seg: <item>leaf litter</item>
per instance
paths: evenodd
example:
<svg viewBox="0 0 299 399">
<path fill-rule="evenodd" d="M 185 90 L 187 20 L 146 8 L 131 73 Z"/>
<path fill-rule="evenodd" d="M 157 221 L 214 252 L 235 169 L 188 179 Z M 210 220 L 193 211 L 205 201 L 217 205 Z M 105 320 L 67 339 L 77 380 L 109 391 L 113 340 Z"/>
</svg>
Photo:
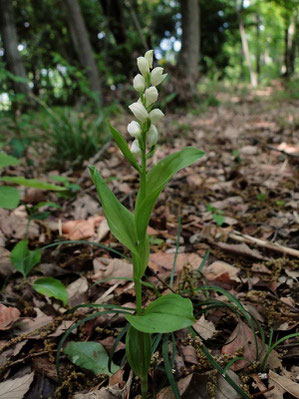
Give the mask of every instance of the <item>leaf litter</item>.
<svg viewBox="0 0 299 399">
<path fill-rule="evenodd" d="M 186 145 L 193 145 L 205 151 L 208 155 L 196 165 L 177 174 L 161 196 L 150 223 L 151 254 L 146 283 L 153 283 L 162 294 L 174 290 L 189 291 L 194 302 L 196 321 L 194 328 L 202 338 L 213 356 L 223 367 L 236 356 L 244 358 L 232 363 L 228 372 L 238 385 L 242 384 L 254 395 L 274 399 L 286 399 L 285 393 L 297 398 L 299 386 L 298 372 L 292 373 L 298 359 L 298 338 L 288 338 L 270 353 L 263 379 L 259 373 L 259 365 L 267 349 L 271 333 L 272 343 L 285 336 L 297 332 L 299 323 L 298 228 L 297 158 L 290 155 L 299 152 L 292 132 L 280 122 L 291 113 L 295 114 L 294 104 L 286 102 L 278 104 L 257 95 L 256 101 L 230 105 L 224 102 L 217 108 L 210 107 L 204 114 L 189 112 L 170 115 L 164 121 L 168 141 L 154 153 L 154 162 Z M 90 190 L 90 177 L 84 173 L 79 185 L 87 190 L 70 199 L 57 198 L 53 193 L 47 199 L 61 204 L 44 220 L 30 220 L 26 209 L 22 204 L 14 211 L 0 210 L 1 277 L 5 280 L 0 315 L 2 361 L 0 398 L 21 398 L 34 389 L 33 376 L 37 375 L 37 385 L 44 370 L 49 391 L 54 392 L 54 398 L 97 398 L 136 397 L 139 382 L 132 376 L 128 386 L 122 376 L 129 371 L 125 364 L 110 380 L 105 373 L 98 377 L 72 363 L 63 354 L 60 367 L 63 383 L 60 388 L 54 364 L 58 342 L 65 331 L 93 310 L 86 308 L 71 313 L 60 302 L 34 292 L 18 273 L 9 274 L 12 269 L 9 256 L 15 244 L 28 234 L 30 249 L 65 240 L 86 240 L 90 245 L 77 243 L 53 246 L 42 251 L 42 263 L 32 270 L 28 281 L 40 276 L 57 277 L 67 286 L 70 306 L 92 303 L 116 303 L 123 306 L 134 301 L 132 286 L 132 267 L 122 246 L 112 237 L 94 191 Z M 239 398 L 238 394 L 212 367 L 201 352 L 199 343 L 183 330 L 176 333 L 175 376 L 182 398 Z M 123 162 L 112 144 L 96 164 L 117 196 L 130 210 L 136 195 L 136 172 Z M 125 324 L 123 315 L 106 314 L 75 328 L 66 342 L 95 342 L 109 352 Z M 232 304 L 222 292 L 209 291 L 209 295 L 196 289 L 206 283 L 228 290 L 261 325 L 265 335 L 265 342 L 257 335 L 258 358 L 256 352 L 254 333 L 242 317 L 226 305 Z M 172 388 L 160 384 L 164 377 L 160 370 L 163 361 L 159 346 L 152 360 L 150 386 L 158 399 L 173 398 Z M 22 197 L 29 208 L 41 199 L 41 193 L 27 190 Z M 113 361 L 120 366 L 124 353 L 124 343 L 122 339 L 117 345 Z M 14 376 L 24 358 L 32 373 Z M 157 297 L 148 286 L 143 286 L 149 303 Z M 208 300 L 222 302 L 223 306 L 206 310 Z M 182 220 L 181 236 L 176 249 L 178 217 Z M 170 286 L 170 274 L 174 272 L 174 285 Z M 183 135 L 179 125 L 187 126 Z M 125 132 L 126 117 L 121 118 Z M 76 182 L 77 174 L 71 180 Z"/>
</svg>

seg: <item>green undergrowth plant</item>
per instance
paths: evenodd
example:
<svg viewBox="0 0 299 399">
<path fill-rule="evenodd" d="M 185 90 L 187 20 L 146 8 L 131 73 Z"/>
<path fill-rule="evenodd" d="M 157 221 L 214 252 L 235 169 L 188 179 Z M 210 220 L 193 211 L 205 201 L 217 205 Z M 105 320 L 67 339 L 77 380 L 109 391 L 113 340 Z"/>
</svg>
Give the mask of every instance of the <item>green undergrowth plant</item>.
<svg viewBox="0 0 299 399">
<path fill-rule="evenodd" d="M 53 150 L 52 158 L 50 160 L 50 164 L 63 168 L 66 165 L 73 167 L 81 167 L 84 161 L 90 159 L 98 151 L 99 147 L 107 141 L 109 137 L 105 122 L 107 110 L 100 110 L 97 115 L 93 115 L 88 112 L 81 111 L 79 112 L 66 107 L 52 109 L 42 102 L 45 112 L 42 119 L 42 128 L 47 134 L 47 139 L 48 143 Z"/>
<path fill-rule="evenodd" d="M 1 175 L 0 180 L 0 208 L 11 209 L 15 209 L 19 205 L 20 199 L 19 193 L 17 188 L 5 184 L 6 183 L 23 186 L 35 188 L 42 190 L 61 192 L 68 190 L 66 188 L 53 184 L 48 183 L 37 179 L 28 179 L 22 176 L 5 176 Z M 3 152 L 0 152 L 0 170 L 5 167 L 14 166 L 18 164 L 19 160 L 16 158 Z M 5 183 L 2 185 L 1 182 Z"/>
</svg>

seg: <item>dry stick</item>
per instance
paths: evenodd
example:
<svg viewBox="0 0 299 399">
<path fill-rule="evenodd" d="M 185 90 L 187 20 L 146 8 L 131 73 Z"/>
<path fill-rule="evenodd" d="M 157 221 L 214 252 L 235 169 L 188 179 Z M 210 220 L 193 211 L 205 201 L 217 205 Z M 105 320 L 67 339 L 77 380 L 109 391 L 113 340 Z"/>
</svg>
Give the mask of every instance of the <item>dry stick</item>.
<svg viewBox="0 0 299 399">
<path fill-rule="evenodd" d="M 283 246 L 277 243 L 272 243 L 268 241 L 263 240 L 244 234 L 241 233 L 235 230 L 229 234 L 229 237 L 237 241 L 242 242 L 253 243 L 257 245 L 258 246 L 272 250 L 278 252 L 296 257 L 299 257 L 299 251 L 295 249 Z"/>
</svg>

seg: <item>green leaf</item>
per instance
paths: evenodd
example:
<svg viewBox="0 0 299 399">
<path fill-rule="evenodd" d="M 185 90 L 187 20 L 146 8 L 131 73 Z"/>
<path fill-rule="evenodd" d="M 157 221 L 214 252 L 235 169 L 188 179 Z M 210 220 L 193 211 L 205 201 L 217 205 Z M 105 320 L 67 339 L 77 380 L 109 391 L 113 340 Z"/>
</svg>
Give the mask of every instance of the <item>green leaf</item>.
<svg viewBox="0 0 299 399">
<path fill-rule="evenodd" d="M 46 277 L 44 278 L 40 278 L 35 281 L 32 285 L 33 289 L 37 291 L 39 293 L 45 295 L 49 297 L 53 297 L 59 300 L 63 303 L 64 307 L 68 302 L 68 294 L 65 286 L 58 280 L 54 278 L 50 277 Z"/>
<path fill-rule="evenodd" d="M 135 169 L 139 171 L 140 169 L 138 163 L 129 148 L 127 142 L 121 133 L 112 126 L 109 121 L 107 121 L 112 135 L 119 148 L 125 157 L 128 161 Z"/>
<path fill-rule="evenodd" d="M 190 326 L 196 322 L 193 315 L 193 307 L 191 302 L 188 298 L 184 298 L 177 294 L 167 294 L 169 295 L 162 296 L 149 305 L 141 316 L 135 315 L 126 315 L 126 318 L 131 325 L 137 330 L 148 333 L 166 333 L 175 331 Z"/>
<path fill-rule="evenodd" d="M 122 243 L 134 253 L 137 254 L 136 249 L 136 245 L 137 239 L 135 229 L 134 215 L 125 207 L 120 203 L 108 186 L 97 170 L 94 166 L 89 166 L 91 176 L 96 187 L 108 224 L 113 235 Z"/>
<path fill-rule="evenodd" d="M 113 363 L 112 361 L 111 366 L 111 374 L 108 368 L 109 357 L 102 344 L 95 342 L 78 342 L 70 341 L 64 350 L 64 351 L 68 356 L 71 361 L 78 366 L 91 371 L 92 372 L 97 375 L 99 374 L 103 374 L 111 376 L 113 374 L 120 368 Z"/>
<path fill-rule="evenodd" d="M 222 226 L 223 222 L 224 224 L 225 218 L 222 214 L 218 213 L 213 213 L 212 216 L 213 219 L 218 226 Z"/>
<path fill-rule="evenodd" d="M 135 374 L 141 378 L 145 378 L 149 370 L 152 354 L 152 347 L 151 334 L 141 332 L 130 326 L 126 336 L 126 354 L 131 368 Z"/>
<path fill-rule="evenodd" d="M 146 196 L 143 200 L 137 199 L 135 214 L 135 219 L 138 239 L 143 238 L 147 228 L 154 205 L 161 192 L 172 177 L 176 173 L 180 170 L 190 165 L 205 155 L 205 153 L 193 147 L 187 147 L 181 151 L 177 152 L 166 157 L 155 165 L 148 173 L 146 179 Z"/>
<path fill-rule="evenodd" d="M 4 186 L 0 186 L 0 208 L 11 209 L 13 209 L 17 207 L 19 203 L 20 199 L 19 193 L 17 189 L 13 187 Z"/>
<path fill-rule="evenodd" d="M 36 188 L 41 190 L 60 191 L 66 191 L 66 188 L 52 184 L 50 184 L 46 182 L 40 181 L 37 179 L 26 179 L 25 177 L 19 176 L 6 176 L 0 178 L 0 181 L 3 181 L 20 185 L 24 185 L 24 186 Z"/>
<path fill-rule="evenodd" d="M 19 160 L 14 157 L 7 154 L 3 152 L 0 152 L 0 169 L 7 166 L 17 165 L 19 162 Z"/>
<path fill-rule="evenodd" d="M 41 258 L 41 250 L 34 250 L 32 251 L 28 249 L 28 238 L 19 242 L 13 249 L 10 255 L 11 261 L 15 269 L 19 271 L 26 277 L 30 272 L 34 266 L 40 262 Z"/>
</svg>

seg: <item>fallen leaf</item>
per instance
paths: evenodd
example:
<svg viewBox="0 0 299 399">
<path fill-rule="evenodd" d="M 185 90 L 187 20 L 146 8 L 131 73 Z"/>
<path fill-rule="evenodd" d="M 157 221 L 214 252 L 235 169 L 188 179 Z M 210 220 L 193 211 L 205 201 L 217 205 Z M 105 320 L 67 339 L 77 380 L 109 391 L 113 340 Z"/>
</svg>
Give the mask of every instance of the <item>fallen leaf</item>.
<svg viewBox="0 0 299 399">
<path fill-rule="evenodd" d="M 269 381 L 273 382 L 278 385 L 285 391 L 289 393 L 295 397 L 295 398 L 299 399 L 299 384 L 284 376 L 280 376 L 271 370 L 269 372 Z"/>
<path fill-rule="evenodd" d="M 181 345 L 180 347 L 180 351 L 182 354 L 185 362 L 191 363 L 194 364 L 198 364 L 198 361 L 196 353 L 196 349 L 191 345 L 185 345 L 187 346 Z"/>
<path fill-rule="evenodd" d="M 71 240 L 79 240 L 90 237 L 95 236 L 95 227 L 103 220 L 103 216 L 93 216 L 95 217 L 91 217 L 86 220 L 75 220 L 66 222 L 62 224 L 62 231 L 67 238 Z"/>
<path fill-rule="evenodd" d="M 240 282 L 238 275 L 240 271 L 239 269 L 225 262 L 221 261 L 217 261 L 212 263 L 212 264 L 208 266 L 203 268 L 203 274 L 206 278 L 208 280 L 213 280 L 225 282 Z"/>
<path fill-rule="evenodd" d="M 12 327 L 13 323 L 18 320 L 20 315 L 20 311 L 16 308 L 12 307 L 8 307 L 2 304 L 0 304 L 0 330 L 6 330 Z"/>
<path fill-rule="evenodd" d="M 28 390 L 33 380 L 34 376 L 34 372 L 32 372 L 32 373 L 24 375 L 24 376 L 19 378 L 7 380 L 1 383 L 0 384 L 0 399 L 22 399 Z"/>
<path fill-rule="evenodd" d="M 226 380 L 224 380 L 226 379 L 219 374 L 217 376 L 217 388 L 216 392 L 215 399 L 237 399 L 242 398 L 235 390 Z M 239 387 L 241 383 L 241 382 L 237 374 L 235 373 L 231 370 L 230 369 L 227 373 L 227 374 Z"/>
<path fill-rule="evenodd" d="M 241 360 L 236 362 L 231 366 L 231 370 L 235 371 L 242 369 L 246 367 L 252 362 L 256 360 L 256 347 L 253 332 L 247 324 L 242 321 L 240 321 L 237 326 L 228 339 L 229 344 L 223 346 L 222 351 L 223 354 L 227 354 L 234 355 L 241 347 L 243 350 L 243 357 L 247 360 Z M 267 362 L 271 367 L 276 368 L 281 368 L 281 362 L 276 351 L 272 350 L 269 357 Z M 259 353 L 262 347 L 262 343 L 259 337 L 257 337 L 257 344 Z M 261 360 L 264 357 L 267 349 L 267 345 L 264 345 L 263 352 L 259 355 Z"/>
<path fill-rule="evenodd" d="M 105 283 L 112 285 L 119 283 L 122 285 L 127 283 L 127 280 L 113 279 L 113 277 L 118 278 L 133 278 L 133 269 L 132 264 L 120 259 L 115 259 L 111 260 L 106 258 L 96 258 L 93 263 L 96 274 L 91 278 L 95 281 L 103 280 L 108 279 Z"/>
<path fill-rule="evenodd" d="M 24 317 L 26 318 L 20 318 L 15 325 L 16 329 L 19 329 L 16 333 L 18 335 L 25 333 L 33 332 L 33 331 L 45 326 L 53 321 L 53 317 L 52 316 L 48 316 L 42 312 L 39 308 L 33 308 L 36 312 L 36 317 L 34 318 Z M 30 335 L 29 339 L 30 338 L 35 338 L 38 336 L 38 332 L 34 335 Z"/>
<path fill-rule="evenodd" d="M 240 244 L 230 244 L 222 242 L 217 242 L 216 245 L 220 248 L 222 249 L 238 255 L 247 256 L 257 259 L 261 260 L 265 260 L 266 258 L 260 254 L 261 253 L 254 249 L 251 249 L 248 245 L 244 243 Z"/>
<path fill-rule="evenodd" d="M 217 331 L 214 325 L 211 321 L 206 320 L 204 315 L 202 315 L 199 320 L 197 320 L 193 327 L 198 334 L 205 340 L 207 340 L 213 337 Z"/>
<path fill-rule="evenodd" d="M 108 223 L 106 219 L 103 219 L 99 225 L 97 229 L 97 235 L 96 242 L 100 242 L 101 241 L 105 238 L 110 231 L 110 229 Z"/>
<path fill-rule="evenodd" d="M 105 388 L 102 388 L 98 391 L 94 391 L 86 393 L 82 393 L 76 394 L 72 396 L 72 399 L 112 399 L 121 398 L 121 396 L 116 396 L 111 393 Z"/>
<path fill-rule="evenodd" d="M 167 273 L 171 271 L 173 266 L 174 259 L 175 253 L 170 253 L 158 252 L 150 255 L 149 263 L 149 267 L 155 271 L 159 273 Z M 198 269 L 202 261 L 201 257 L 195 253 L 179 253 L 176 260 L 175 271 L 176 273 L 182 270 L 183 266 L 189 263 L 192 269 Z"/>
<path fill-rule="evenodd" d="M 80 277 L 80 278 L 71 283 L 67 288 L 67 292 L 69 297 L 69 301 L 68 302 L 71 307 L 78 305 L 87 301 L 88 297 L 87 293 L 89 288 L 88 283 L 86 277 Z"/>
</svg>

